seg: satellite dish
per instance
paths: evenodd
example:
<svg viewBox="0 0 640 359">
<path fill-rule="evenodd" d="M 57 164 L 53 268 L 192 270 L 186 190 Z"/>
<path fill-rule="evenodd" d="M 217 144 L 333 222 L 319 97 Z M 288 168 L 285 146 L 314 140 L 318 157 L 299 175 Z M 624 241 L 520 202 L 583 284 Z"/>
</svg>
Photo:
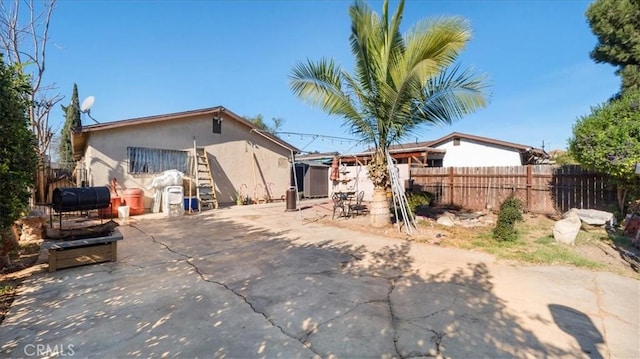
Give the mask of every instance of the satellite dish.
<svg viewBox="0 0 640 359">
<path fill-rule="evenodd" d="M 95 97 L 93 96 L 89 96 L 82 102 L 80 110 L 81 110 L 81 112 L 85 113 L 89 112 L 95 101 Z"/>
<path fill-rule="evenodd" d="M 96 119 L 91 116 L 90 112 L 91 108 L 94 104 L 95 100 L 95 96 L 89 96 L 82 102 L 81 107 L 80 109 L 82 113 L 86 113 L 90 119 L 91 118 L 96 124 L 100 124 L 99 123 Z"/>
</svg>

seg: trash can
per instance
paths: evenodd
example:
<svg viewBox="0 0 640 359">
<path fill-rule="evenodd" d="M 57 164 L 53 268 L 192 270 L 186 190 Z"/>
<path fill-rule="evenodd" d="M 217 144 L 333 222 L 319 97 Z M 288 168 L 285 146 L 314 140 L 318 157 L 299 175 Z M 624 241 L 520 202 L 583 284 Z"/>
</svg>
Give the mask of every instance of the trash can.
<svg viewBox="0 0 640 359">
<path fill-rule="evenodd" d="M 284 211 L 295 211 L 297 210 L 296 201 L 296 191 L 295 187 L 290 187 L 286 192 L 286 210 Z"/>
<path fill-rule="evenodd" d="M 126 222 L 129 218 L 130 214 L 130 207 L 128 206 L 119 206 L 118 209 L 118 218 L 121 219 Z"/>
</svg>

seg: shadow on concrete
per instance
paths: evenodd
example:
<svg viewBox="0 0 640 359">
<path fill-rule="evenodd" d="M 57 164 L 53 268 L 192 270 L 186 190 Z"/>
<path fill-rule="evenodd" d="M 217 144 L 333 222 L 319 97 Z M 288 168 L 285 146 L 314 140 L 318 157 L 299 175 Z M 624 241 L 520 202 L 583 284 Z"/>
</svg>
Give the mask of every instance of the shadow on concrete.
<svg viewBox="0 0 640 359">
<path fill-rule="evenodd" d="M 25 283 L 0 331 L 3 356 L 25 356 L 34 344 L 83 357 L 295 357 L 410 357 L 443 355 L 449 357 L 552 357 L 572 355 L 551 344 L 540 342 L 533 333 L 519 324 L 519 319 L 508 311 L 504 302 L 494 294 L 491 274 L 484 263 L 471 263 L 454 271 L 445 271 L 429 276 L 421 275 L 413 269 L 414 258 L 409 255 L 411 243 L 399 241 L 375 251 L 332 239 L 330 232 L 321 244 L 300 243 L 287 232 L 276 232 L 219 219 L 212 215 L 197 215 L 182 218 L 147 221 L 120 228 L 125 238 L 119 252 L 119 262 L 73 268 L 39 276 Z"/>
<path fill-rule="evenodd" d="M 591 358 L 603 358 L 596 346 L 598 344 L 604 344 L 604 339 L 602 335 L 587 315 L 577 310 L 563 305 L 555 304 L 549 304 L 548 306 L 551 313 L 556 324 L 560 329 L 574 337 L 577 341 L 583 353 L 587 354 Z"/>
</svg>

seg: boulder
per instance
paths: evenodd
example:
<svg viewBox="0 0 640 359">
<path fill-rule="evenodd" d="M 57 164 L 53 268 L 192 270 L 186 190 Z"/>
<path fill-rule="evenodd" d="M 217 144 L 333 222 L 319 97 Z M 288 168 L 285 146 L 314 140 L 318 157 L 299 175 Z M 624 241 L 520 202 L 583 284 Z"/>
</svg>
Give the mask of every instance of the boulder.
<svg viewBox="0 0 640 359">
<path fill-rule="evenodd" d="M 20 218 L 17 222 L 21 227 L 20 240 L 26 241 L 41 240 L 43 237 L 45 225 L 46 218 L 43 213 L 37 212 L 32 212 L 27 216 Z"/>
<path fill-rule="evenodd" d="M 436 223 L 444 226 L 451 227 L 455 225 L 455 220 L 456 218 L 454 214 L 447 212 L 444 213 L 444 214 L 437 219 Z"/>
<path fill-rule="evenodd" d="M 583 222 L 590 225 L 606 225 L 604 224 L 615 225 L 616 220 L 614 215 L 609 212 L 591 209 L 578 209 L 577 212 L 578 215 Z"/>
<path fill-rule="evenodd" d="M 553 236 L 556 242 L 558 242 L 571 245 L 575 245 L 575 240 L 579 231 L 581 227 L 581 221 L 579 216 L 574 211 L 574 215 L 570 215 L 563 219 L 556 222 L 553 229 Z"/>
<path fill-rule="evenodd" d="M 579 218 L 578 211 L 578 209 L 576 208 L 571 208 L 569 211 L 565 212 L 562 216 L 563 219 L 570 218 Z"/>
</svg>

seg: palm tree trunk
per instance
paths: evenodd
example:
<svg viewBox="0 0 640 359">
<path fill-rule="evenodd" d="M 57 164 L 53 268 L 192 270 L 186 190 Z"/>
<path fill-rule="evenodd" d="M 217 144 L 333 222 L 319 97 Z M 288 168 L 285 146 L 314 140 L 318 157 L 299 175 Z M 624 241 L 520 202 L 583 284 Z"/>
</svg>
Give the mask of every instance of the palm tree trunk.
<svg viewBox="0 0 640 359">
<path fill-rule="evenodd" d="M 391 222 L 389 207 L 389 202 L 386 193 L 386 189 L 383 187 L 375 187 L 372 200 L 370 204 L 370 211 L 371 225 L 376 228 L 384 227 L 392 223 Z"/>
</svg>

